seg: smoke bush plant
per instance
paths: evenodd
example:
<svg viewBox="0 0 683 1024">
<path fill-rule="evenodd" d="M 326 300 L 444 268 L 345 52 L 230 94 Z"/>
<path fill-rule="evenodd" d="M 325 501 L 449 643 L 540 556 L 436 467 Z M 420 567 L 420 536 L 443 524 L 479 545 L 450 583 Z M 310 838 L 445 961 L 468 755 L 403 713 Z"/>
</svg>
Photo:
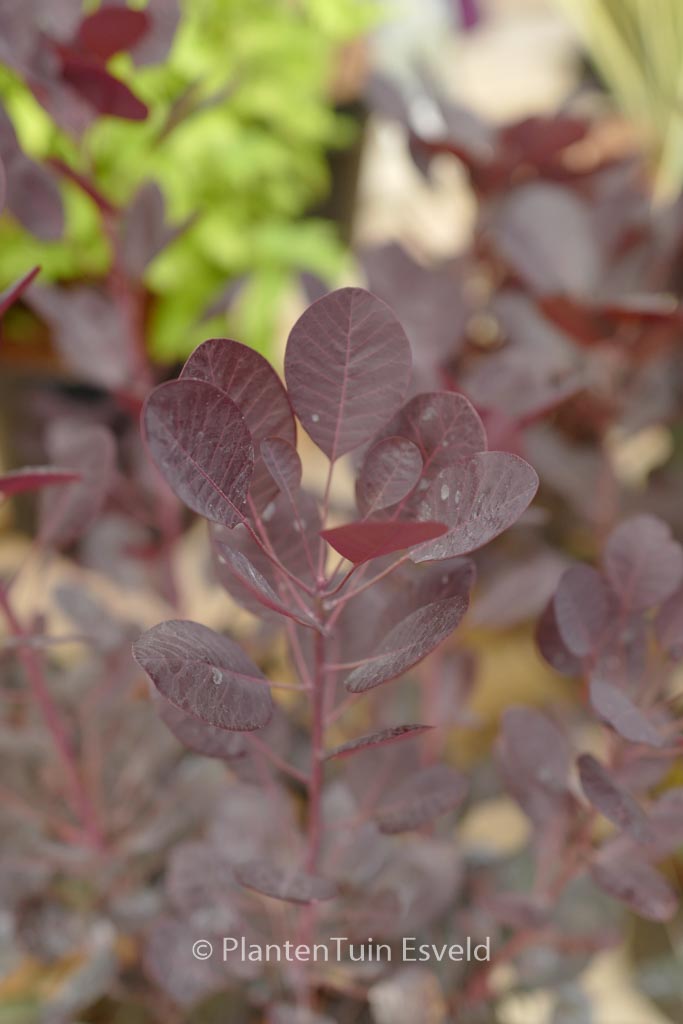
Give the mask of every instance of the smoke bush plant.
<svg viewBox="0 0 683 1024">
<path fill-rule="evenodd" d="M 652 921 L 670 921 L 677 908 L 676 888 L 658 866 L 681 844 L 681 790 L 662 785 L 681 748 L 671 678 L 683 653 L 683 551 L 663 522 L 647 514 L 625 519 L 608 535 L 598 567 L 568 566 L 537 625 L 539 649 L 555 670 L 579 682 L 585 710 L 506 708 L 491 761 L 456 768 L 446 742 L 454 724 L 466 724 L 467 662 L 459 648 L 441 646 L 463 620 L 476 578 L 472 554 L 519 521 L 537 491 L 535 470 L 513 453 L 489 451 L 483 424 L 470 402 L 458 392 L 411 393 L 411 350 L 404 331 L 387 305 L 366 291 L 351 287 L 327 295 L 305 310 L 287 340 L 284 385 L 262 356 L 235 341 L 211 338 L 192 353 L 177 380 L 155 387 L 143 406 L 143 434 L 153 460 L 179 499 L 209 522 L 214 569 L 231 598 L 261 619 L 259 641 L 283 629 L 291 664 L 266 677 L 263 656 L 198 622 L 176 619 L 156 625 L 134 641 L 134 657 L 152 681 L 153 702 L 142 701 L 128 646 L 136 625 L 107 615 L 91 593 L 63 585 L 57 598 L 91 653 L 67 684 L 48 653 L 54 639 L 36 618 L 22 622 L 15 605 L 12 580 L 0 583 L 0 603 L 29 691 L 61 769 L 47 784 L 51 807 L 20 802 L 35 784 L 35 733 L 22 732 L 22 755 L 3 756 L 3 798 L 30 818 L 0 870 L 21 947 L 46 960 L 87 942 L 89 965 L 49 1009 L 55 1020 L 68 1020 L 116 983 L 115 935 L 139 935 L 146 972 L 169 1001 L 148 1000 L 164 1021 L 184 1020 L 194 1004 L 228 989 L 231 1019 L 316 1024 L 369 1012 L 378 1024 L 414 1024 L 430 1001 L 436 1019 L 468 1024 L 503 1019 L 505 996 L 539 987 L 556 991 L 555 1021 L 570 1011 L 591 1019 L 576 978 L 593 954 L 620 940 L 615 900 Z M 2 496 L 41 490 L 38 542 L 44 551 L 66 549 L 101 517 L 115 482 L 116 442 L 105 426 L 55 420 L 47 437 L 49 463 L 0 477 Z M 461 841 L 452 821 L 500 791 L 503 785 L 529 819 L 529 842 L 512 855 Z M 203 938 L 221 950 L 223 936 L 243 936 L 249 944 L 312 944 L 345 935 L 357 953 L 338 962 L 194 960 L 191 943 Z M 329 461 L 323 493 L 306 488 L 297 448 L 297 421 Z M 491 962 L 455 963 L 437 952 L 466 938 L 490 942 Z M 345 457 L 356 471 L 355 511 L 332 502 L 333 474 Z M 405 936 L 434 947 L 430 964 L 401 964 Z M 59 880 L 86 887 L 88 912 L 76 912 L 60 895 Z M 370 960 L 370 938 L 393 948 L 392 962 Z M 174 754 L 172 734 L 194 754 L 192 774 Z M 502 992 L 496 966 L 514 964 L 514 982 Z M 104 750 L 102 773 L 92 778 L 93 745 Z M 156 711 L 169 730 L 153 728 Z M 11 676 L 6 696 L 18 696 Z"/>
</svg>

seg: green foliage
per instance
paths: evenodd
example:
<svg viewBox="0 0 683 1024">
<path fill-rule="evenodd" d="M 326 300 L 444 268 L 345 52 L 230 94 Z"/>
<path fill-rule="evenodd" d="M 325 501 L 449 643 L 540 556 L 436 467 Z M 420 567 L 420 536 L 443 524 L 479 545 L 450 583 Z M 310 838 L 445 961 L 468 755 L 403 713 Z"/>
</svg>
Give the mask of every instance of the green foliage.
<svg viewBox="0 0 683 1024">
<path fill-rule="evenodd" d="M 361 0 L 184 0 L 182 19 L 169 58 L 159 66 L 136 68 L 129 55 L 118 55 L 109 66 L 147 103 L 151 115 L 141 123 L 101 117 L 77 143 L 56 127 L 21 82 L 8 71 L 0 71 L 0 91 L 26 152 L 39 160 L 55 155 L 91 178 L 106 198 L 125 207 L 142 183 L 151 179 L 160 185 L 172 224 L 192 215 L 192 225 L 149 266 L 145 282 L 153 294 L 149 342 L 152 353 L 163 359 L 185 356 L 206 334 L 208 325 L 225 331 L 225 319 L 198 323 L 204 310 L 234 277 L 248 272 L 251 282 L 238 303 L 241 335 L 258 348 L 266 346 L 273 331 L 277 297 L 292 271 L 307 268 L 331 279 L 341 268 L 345 253 L 331 224 L 303 218 L 306 211 L 325 192 L 327 181 L 325 151 L 351 142 L 355 126 L 331 109 L 327 89 L 336 46 L 360 33 L 373 15 Z M 67 211 L 65 240 L 45 246 L 5 217 L 0 228 L 0 275 L 9 281 L 32 263 L 41 262 L 44 281 L 102 275 L 108 268 L 109 253 L 96 205 L 72 184 L 63 185 Z"/>
</svg>

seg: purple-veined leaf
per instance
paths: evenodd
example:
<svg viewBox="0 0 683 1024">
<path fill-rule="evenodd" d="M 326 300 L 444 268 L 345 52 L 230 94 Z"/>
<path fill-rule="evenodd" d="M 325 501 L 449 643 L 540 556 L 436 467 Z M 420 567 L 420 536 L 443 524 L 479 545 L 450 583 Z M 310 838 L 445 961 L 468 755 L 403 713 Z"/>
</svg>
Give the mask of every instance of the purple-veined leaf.
<svg viewBox="0 0 683 1024">
<path fill-rule="evenodd" d="M 568 650 L 577 657 L 585 657 L 595 650 L 603 638 L 618 610 L 614 596 L 596 570 L 589 566 L 579 565 L 570 568 L 563 574 L 553 600 L 554 615 L 559 633 Z"/>
<path fill-rule="evenodd" d="M 418 663 L 445 640 L 461 621 L 469 605 L 469 577 L 457 567 L 453 572 L 444 574 L 432 593 L 427 589 L 427 601 L 409 613 L 390 629 L 371 654 L 358 662 L 345 680 L 346 689 L 354 693 L 361 693 L 394 679 Z"/>
<path fill-rule="evenodd" d="M 538 476 L 531 466 L 519 457 L 505 452 L 480 452 L 472 457 L 464 466 L 451 466 L 441 471 L 430 485 L 420 509 L 420 518 L 446 523 L 450 529 L 442 537 L 418 547 L 411 554 L 412 561 L 419 562 L 454 557 L 474 551 L 499 535 L 516 522 L 531 502 L 538 487 Z"/>
<path fill-rule="evenodd" d="M 624 521 L 610 534 L 605 547 L 603 563 L 606 576 L 625 607 L 636 610 L 648 608 L 660 603 L 672 594 L 679 586 L 683 577 L 683 549 L 671 536 L 670 526 L 653 516 L 640 515 Z"/>
<path fill-rule="evenodd" d="M 280 437 L 292 445 L 296 445 L 296 426 L 288 396 L 278 376 L 263 356 L 247 346 L 228 339 L 209 339 L 198 347 L 189 357 L 181 373 L 181 379 L 189 378 L 208 382 L 223 391 L 237 406 L 249 429 L 254 445 L 256 463 L 249 495 L 259 509 L 264 508 L 277 492 L 271 475 L 260 458 L 260 446 L 267 438 Z"/>
<path fill-rule="evenodd" d="M 375 819 L 381 831 L 388 834 L 414 830 L 437 817 L 460 806 L 466 796 L 468 787 L 466 777 L 456 770 L 446 765 L 431 765 L 419 770 L 394 789 L 381 803 L 375 813 Z"/>
<path fill-rule="evenodd" d="M 421 477 L 423 462 L 419 449 L 413 442 L 401 437 L 387 437 L 374 444 L 366 455 L 356 483 L 356 497 L 359 510 L 365 516 L 394 505 L 406 497 L 417 485 Z"/>
<path fill-rule="evenodd" d="M 321 535 L 325 541 L 347 560 L 355 564 L 361 564 L 372 559 L 381 557 L 397 551 L 409 549 L 420 543 L 431 540 L 444 534 L 449 528 L 442 523 L 434 522 L 394 521 L 390 522 L 358 521 L 340 527 L 324 530 Z"/>
<path fill-rule="evenodd" d="M 231 527 L 244 519 L 244 509 L 254 464 L 254 450 L 249 430 L 238 408 L 222 390 L 201 380 L 182 379 L 160 385 L 147 398 L 143 412 L 146 440 L 155 463 L 175 493 L 189 508 L 213 522 Z"/>
<path fill-rule="evenodd" d="M 284 901 L 305 904 L 333 899 L 337 894 L 337 886 L 330 880 L 295 869 L 287 869 L 266 860 L 253 860 L 236 868 L 236 877 L 243 886 L 265 895 Z"/>
<path fill-rule="evenodd" d="M 336 747 L 327 754 L 326 759 L 330 760 L 338 758 L 345 758 L 370 748 L 387 745 L 416 737 L 433 728 L 433 725 L 407 724 L 390 727 L 356 738 Z"/>
<path fill-rule="evenodd" d="M 398 435 L 416 445 L 424 462 L 416 491 L 405 505 L 411 508 L 418 503 L 431 480 L 443 469 L 468 459 L 477 453 L 485 451 L 487 447 L 486 433 L 481 419 L 468 399 L 463 395 L 445 391 L 418 394 L 405 404 L 381 432 L 376 441 Z"/>
<path fill-rule="evenodd" d="M 626 832 L 639 842 L 645 841 L 650 834 L 648 819 L 637 801 L 613 779 L 601 763 L 591 755 L 587 754 L 579 756 L 577 763 L 581 785 L 584 793 L 589 802 L 603 815 L 620 829 Z"/>
<path fill-rule="evenodd" d="M 608 682 L 597 678 L 592 678 L 590 682 L 590 698 L 592 706 L 598 715 L 622 737 L 632 742 L 660 748 L 664 745 L 665 741 L 657 728 L 633 702 L 627 693 Z"/>
<path fill-rule="evenodd" d="M 273 704 L 267 681 L 261 672 L 232 640 L 192 621 L 172 620 L 161 623 L 144 633 L 133 645 L 133 655 L 164 698 L 184 713 L 192 715 L 208 725 L 232 731 L 251 731 L 265 727 L 272 716 Z"/>
<path fill-rule="evenodd" d="M 301 460 L 295 448 L 292 444 L 280 437 L 270 437 L 261 442 L 260 452 L 267 469 L 280 492 L 288 496 L 293 505 L 295 496 L 301 486 L 302 474 L 302 467 Z"/>
<path fill-rule="evenodd" d="M 178 741 L 193 752 L 212 758 L 230 760 L 246 755 L 245 741 L 242 735 L 214 726 L 208 725 L 193 715 L 185 713 L 159 695 L 154 703 L 161 719 Z"/>
<path fill-rule="evenodd" d="M 664 602 L 659 610 L 655 620 L 655 630 L 658 641 L 664 651 L 677 660 L 683 657 L 683 589 L 679 589 Z"/>
<path fill-rule="evenodd" d="M 16 281 L 7 286 L 0 294 L 0 317 L 2 317 L 13 304 L 17 301 L 39 273 L 41 267 L 34 267 L 24 275 Z"/>
<path fill-rule="evenodd" d="M 536 642 L 540 652 L 547 662 L 558 672 L 563 675 L 570 676 L 579 674 L 581 667 L 581 661 L 569 651 L 558 629 L 555 613 L 553 600 L 550 600 L 538 621 L 536 629 Z"/>
<path fill-rule="evenodd" d="M 102 61 L 107 61 L 116 53 L 130 49 L 141 40 L 149 27 L 149 18 L 144 11 L 105 5 L 83 19 L 76 34 L 75 46 Z"/>
<path fill-rule="evenodd" d="M 101 114 L 137 121 L 145 120 L 148 114 L 148 109 L 123 82 L 113 76 L 102 66 L 89 60 L 82 58 L 73 52 L 63 55 L 62 79 Z"/>
<path fill-rule="evenodd" d="M 564 557 L 549 550 L 541 550 L 522 560 L 512 562 L 508 568 L 500 567 L 478 594 L 476 603 L 472 610 L 471 623 L 476 626 L 481 625 L 499 629 L 506 628 L 537 618 L 545 608 L 556 590 L 559 579 L 567 564 Z"/>
<path fill-rule="evenodd" d="M 675 915 L 678 905 L 676 893 L 661 874 L 645 863 L 616 859 L 608 860 L 595 860 L 591 867 L 591 873 L 596 883 L 611 896 L 627 905 L 640 916 L 653 921 L 668 921 Z"/>
<path fill-rule="evenodd" d="M 32 466 L 30 467 L 23 467 L 0 476 L 0 495 L 6 498 L 20 493 L 39 490 L 45 487 L 74 482 L 81 479 L 80 472 L 49 466 Z"/>
<path fill-rule="evenodd" d="M 410 382 L 412 361 L 409 343 L 402 327 L 388 306 L 373 295 L 360 288 L 344 288 L 330 293 L 314 303 L 303 313 L 290 332 L 285 357 L 285 377 L 295 411 L 304 428 L 332 462 L 367 441 L 392 417 L 403 401 Z"/>
<path fill-rule="evenodd" d="M 48 496 L 41 496 L 39 536 L 45 545 L 64 546 L 74 542 L 97 519 L 106 499 L 115 470 L 116 446 L 112 434 L 104 426 L 91 426 L 69 420 L 58 420 L 51 425 L 48 431 L 46 446 L 53 466 L 79 474 L 79 480 L 53 488 Z"/>
<path fill-rule="evenodd" d="M 302 614 L 291 600 L 287 603 L 278 595 L 268 581 L 242 551 L 238 550 L 230 543 L 230 539 L 223 543 L 214 533 L 214 543 L 219 563 L 232 573 L 241 586 L 245 588 L 259 604 L 306 626 L 317 628 L 314 619 Z"/>
</svg>

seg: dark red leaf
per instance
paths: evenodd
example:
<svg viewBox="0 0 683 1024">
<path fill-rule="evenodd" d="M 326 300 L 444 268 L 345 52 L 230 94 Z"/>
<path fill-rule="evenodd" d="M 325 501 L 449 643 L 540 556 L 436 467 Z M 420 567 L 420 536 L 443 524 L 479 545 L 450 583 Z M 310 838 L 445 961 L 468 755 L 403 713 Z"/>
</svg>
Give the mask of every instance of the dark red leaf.
<svg viewBox="0 0 683 1024">
<path fill-rule="evenodd" d="M 76 481 L 81 479 L 79 472 L 48 466 L 39 466 L 35 467 L 23 467 L 0 476 L 0 493 L 6 498 L 19 493 L 38 490 L 47 487 Z"/>
<path fill-rule="evenodd" d="M 418 448 L 413 442 L 401 437 L 387 437 L 375 444 L 366 455 L 356 483 L 356 496 L 359 509 L 364 516 L 368 516 L 375 512 L 394 505 L 404 498 L 416 487 L 421 476 L 423 465 L 422 457 Z"/>
<path fill-rule="evenodd" d="M 563 675 L 570 676 L 578 675 L 581 670 L 581 662 L 567 647 L 558 629 L 553 600 L 550 600 L 538 622 L 536 632 L 536 641 L 540 652 L 546 660 L 555 670 Z"/>
<path fill-rule="evenodd" d="M 44 494 L 41 501 L 39 534 L 43 543 L 55 547 L 68 545 L 81 536 L 98 517 L 107 496 L 115 470 L 116 448 L 114 438 L 106 428 L 98 425 L 92 426 L 68 420 L 58 420 L 51 425 L 48 432 L 46 447 L 53 465 L 78 474 L 81 479 L 52 489 L 48 498 Z"/>
<path fill-rule="evenodd" d="M 236 877 L 243 886 L 273 898 L 289 902 L 305 904 L 333 899 L 337 894 L 337 887 L 332 881 L 294 869 L 286 869 L 268 861 L 258 860 L 240 865 L 236 870 Z"/>
<path fill-rule="evenodd" d="M 386 745 L 415 737 L 434 727 L 429 725 L 407 724 L 386 728 L 373 733 L 362 736 L 336 747 L 327 754 L 327 760 L 349 757 L 358 752 L 374 747 Z"/>
<path fill-rule="evenodd" d="M 285 358 L 285 374 L 290 396 L 299 420 L 314 441 L 333 461 L 370 439 L 399 408 L 409 385 L 412 363 L 409 343 L 402 327 L 388 306 L 370 293 L 358 288 L 344 288 L 328 294 L 311 305 L 296 322 L 289 336 Z"/>
<path fill-rule="evenodd" d="M 0 293 L 0 317 L 2 317 L 13 304 L 17 301 L 32 282 L 40 271 L 40 267 L 35 267 L 22 277 L 11 284 Z"/>
<path fill-rule="evenodd" d="M 645 863 L 614 859 L 613 861 L 595 860 L 591 868 L 592 877 L 602 889 L 614 898 L 626 904 L 641 917 L 656 921 L 668 921 L 675 915 L 678 905 L 678 900 L 676 894 L 667 881 L 656 871 Z"/>
<path fill-rule="evenodd" d="M 233 546 L 228 538 L 224 544 L 214 533 L 214 542 L 219 563 L 225 566 L 260 605 L 300 623 L 305 626 L 316 627 L 313 619 L 302 614 L 291 600 L 287 603 L 277 594 L 269 582 L 244 553 Z"/>
<path fill-rule="evenodd" d="M 167 222 L 163 195 L 158 185 L 154 181 L 143 184 L 124 211 L 121 223 L 121 260 L 128 274 L 135 279 L 142 278 L 147 267 L 159 253 L 183 233 L 189 225 L 190 220 L 186 220 L 176 227 L 171 227 Z"/>
<path fill-rule="evenodd" d="M 401 550 L 405 550 L 423 542 L 431 540 L 444 534 L 448 529 L 444 524 L 436 522 L 419 522 L 405 521 L 385 522 L 360 521 L 324 531 L 320 535 L 343 557 L 356 565 Z"/>
<path fill-rule="evenodd" d="M 182 379 L 163 384 L 155 389 L 146 400 L 143 412 L 144 429 L 150 452 L 158 468 L 178 497 L 194 511 L 211 521 L 231 527 L 244 519 L 244 509 L 254 464 L 254 449 L 248 428 L 238 408 L 223 391 L 201 380 Z"/>
<path fill-rule="evenodd" d="M 603 680 L 595 678 L 590 681 L 590 695 L 591 703 L 596 713 L 622 737 L 632 742 L 659 748 L 664 746 L 664 739 L 657 728 L 635 704 L 624 691 Z"/>
<path fill-rule="evenodd" d="M 589 802 L 602 814 L 620 829 L 626 832 L 639 842 L 646 841 L 650 834 L 648 819 L 637 801 L 613 779 L 603 765 L 591 755 L 580 755 L 577 762 L 582 789 Z"/>
<path fill-rule="evenodd" d="M 122 7 L 107 6 L 105 5 L 82 20 L 75 39 L 75 45 L 90 55 L 102 61 L 106 61 L 118 52 L 131 49 L 145 34 L 149 27 L 149 18 L 145 12 Z"/>
<path fill-rule="evenodd" d="M 182 370 L 181 379 L 189 378 L 208 382 L 223 391 L 237 406 L 250 431 L 254 446 L 256 463 L 249 495 L 259 509 L 263 509 L 277 492 L 271 476 L 260 457 L 260 446 L 266 439 L 278 437 L 296 446 L 296 426 L 288 396 L 278 376 L 264 357 L 249 347 L 228 339 L 210 339 L 202 344 L 191 354 Z"/>
<path fill-rule="evenodd" d="M 236 731 L 253 731 L 264 727 L 272 716 L 273 704 L 267 681 L 261 672 L 232 640 L 192 621 L 173 620 L 161 623 L 144 633 L 133 645 L 133 655 L 164 698 L 181 711 L 217 728 Z"/>
<path fill-rule="evenodd" d="M 466 612 L 469 601 L 469 577 L 457 568 L 451 573 L 444 573 L 441 582 L 434 593 L 427 591 L 428 597 L 426 602 L 395 624 L 378 644 L 372 654 L 359 661 L 345 681 L 346 688 L 351 692 L 360 693 L 392 680 L 412 667 L 438 646 L 457 626 Z"/>
<path fill-rule="evenodd" d="M 588 566 L 581 565 L 570 568 L 563 574 L 553 601 L 555 619 L 559 633 L 568 650 L 577 657 L 585 657 L 598 647 L 618 610 L 614 596 L 596 570 Z"/>
<path fill-rule="evenodd" d="M 75 54 L 71 53 L 63 59 L 62 78 L 71 87 L 101 114 L 118 117 L 123 119 L 139 121 L 147 118 L 148 110 L 145 104 L 135 96 L 128 86 L 107 72 L 103 67 L 80 58 Z"/>
<path fill-rule="evenodd" d="M 460 806 L 467 794 L 467 780 L 461 773 L 445 765 L 430 765 L 418 771 L 394 789 L 389 797 L 385 798 L 376 811 L 375 818 L 382 832 L 390 834 L 414 830 L 437 817 Z"/>
<path fill-rule="evenodd" d="M 291 504 L 295 503 L 295 495 L 301 486 L 302 474 L 302 464 L 295 447 L 287 441 L 278 437 L 271 437 L 261 442 L 260 452 L 267 469 L 280 492 L 288 496 Z"/>
<path fill-rule="evenodd" d="M 538 487 L 538 476 L 531 466 L 519 457 L 505 452 L 480 452 L 472 457 L 464 466 L 448 466 L 432 482 L 420 507 L 420 518 L 446 523 L 450 530 L 440 538 L 419 547 L 410 554 L 413 561 L 419 562 L 454 557 L 474 551 L 499 535 L 516 522 L 531 502 Z"/>
<path fill-rule="evenodd" d="M 159 696 L 155 703 L 158 712 L 165 725 L 184 746 L 197 753 L 208 757 L 229 760 L 243 756 L 246 752 L 245 740 L 240 734 L 209 725 L 192 715 L 184 712 L 163 698 Z"/>
<path fill-rule="evenodd" d="M 679 586 L 683 577 L 683 549 L 671 536 L 671 531 L 668 525 L 655 517 L 648 515 L 639 515 L 623 522 L 610 534 L 605 547 L 603 563 L 607 578 L 625 606 L 630 609 L 644 609 L 660 603 L 672 594 Z"/>
<path fill-rule="evenodd" d="M 525 811 L 536 822 L 541 824 L 553 816 L 562 813 L 562 802 L 568 791 L 568 780 L 571 757 L 571 751 L 565 735 L 549 717 L 537 709 L 526 707 L 516 707 L 505 710 L 498 745 L 498 753 L 506 784 Z"/>
<path fill-rule="evenodd" d="M 480 418 L 467 398 L 460 394 L 449 392 L 434 392 L 416 395 L 396 415 L 381 433 L 381 439 L 399 435 L 415 444 L 423 460 L 421 478 L 414 493 L 406 504 L 411 508 L 418 503 L 429 483 L 443 469 L 468 459 L 475 454 L 486 450 L 487 444 L 485 430 Z"/>
<path fill-rule="evenodd" d="M 20 153 L 8 164 L 7 187 L 7 206 L 20 223 L 32 234 L 43 241 L 56 241 L 63 237 L 64 229 L 64 213 L 60 191 L 54 179 L 47 169 Z"/>
</svg>

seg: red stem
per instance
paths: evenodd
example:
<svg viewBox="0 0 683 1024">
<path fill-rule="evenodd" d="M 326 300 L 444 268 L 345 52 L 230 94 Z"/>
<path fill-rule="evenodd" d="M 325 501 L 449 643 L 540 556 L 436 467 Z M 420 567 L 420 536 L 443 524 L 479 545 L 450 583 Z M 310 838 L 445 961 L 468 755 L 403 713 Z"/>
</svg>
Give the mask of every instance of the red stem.
<svg viewBox="0 0 683 1024">
<path fill-rule="evenodd" d="M 21 645 L 18 650 L 18 656 L 22 664 L 34 699 L 41 713 L 63 766 L 69 791 L 70 800 L 74 811 L 81 823 L 90 845 L 96 849 L 102 849 L 104 844 L 96 813 L 80 776 L 78 761 L 63 721 L 49 691 L 39 658 L 33 647 Z M 26 634 L 15 614 L 4 590 L 0 587 L 0 604 L 12 632 L 18 639 Z"/>
<path fill-rule="evenodd" d="M 314 873 L 317 867 L 322 835 L 322 819 L 321 810 L 324 767 L 324 713 L 326 669 L 325 662 L 325 638 L 320 634 L 315 634 L 314 671 L 312 702 L 311 765 L 308 794 L 308 836 L 307 867 L 310 872 Z"/>
</svg>

